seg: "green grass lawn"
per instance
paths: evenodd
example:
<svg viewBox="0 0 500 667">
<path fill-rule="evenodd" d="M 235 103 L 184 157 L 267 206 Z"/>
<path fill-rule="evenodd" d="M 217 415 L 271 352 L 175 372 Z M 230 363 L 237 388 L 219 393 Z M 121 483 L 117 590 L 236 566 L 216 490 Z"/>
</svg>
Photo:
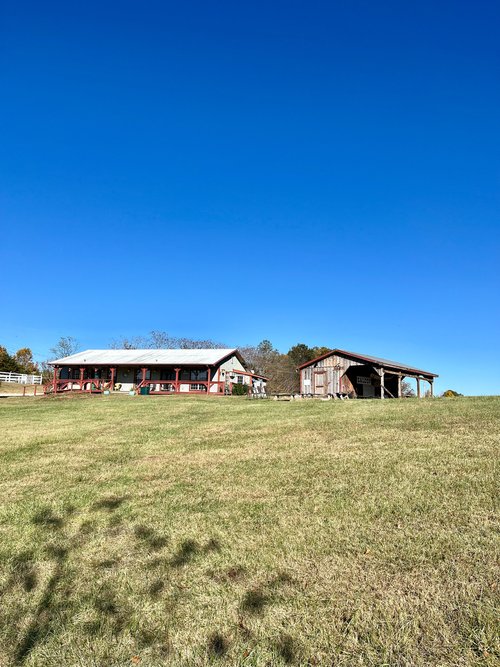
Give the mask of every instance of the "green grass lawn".
<svg viewBox="0 0 500 667">
<path fill-rule="evenodd" d="M 498 529 L 496 473 L 500 427 L 500 398 L 463 398 L 444 400 L 293 402 L 256 401 L 234 398 L 131 397 L 127 396 L 0 399 L 0 665 L 82 666 L 155 665 L 440 665 L 498 665 Z"/>
</svg>

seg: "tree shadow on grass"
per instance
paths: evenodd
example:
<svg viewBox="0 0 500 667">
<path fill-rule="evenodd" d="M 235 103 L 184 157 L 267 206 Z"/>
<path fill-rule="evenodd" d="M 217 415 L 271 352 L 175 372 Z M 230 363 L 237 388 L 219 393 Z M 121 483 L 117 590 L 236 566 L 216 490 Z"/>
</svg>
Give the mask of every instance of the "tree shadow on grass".
<svg viewBox="0 0 500 667">
<path fill-rule="evenodd" d="M 262 613 L 264 609 L 272 600 L 271 596 L 266 592 L 259 588 L 254 588 L 247 591 L 244 596 L 240 605 L 240 611 L 247 613 L 257 615 Z"/>
<path fill-rule="evenodd" d="M 32 519 L 32 524 L 39 526 L 49 529 L 49 528 L 56 529 L 61 529 L 64 525 L 64 520 L 60 517 L 56 515 L 50 507 L 43 507 L 35 513 Z"/>
<path fill-rule="evenodd" d="M 173 556 L 170 561 L 171 567 L 177 568 L 182 566 L 190 562 L 200 551 L 198 543 L 193 540 L 189 539 L 183 541 L 180 545 L 177 551 Z"/>
<path fill-rule="evenodd" d="M 65 553 L 61 550 L 55 564 L 53 572 L 45 587 L 43 594 L 36 608 L 31 621 L 21 638 L 14 655 L 14 664 L 19 665 L 23 663 L 25 659 L 39 641 L 49 633 L 50 629 L 54 594 L 63 576 Z"/>
<path fill-rule="evenodd" d="M 169 540 L 164 536 L 157 534 L 155 530 L 143 524 L 141 524 L 134 527 L 134 534 L 137 539 L 148 546 L 151 550 L 156 551 L 165 547 Z"/>
<path fill-rule="evenodd" d="M 278 640 L 276 647 L 279 654 L 283 660 L 287 664 L 291 664 L 296 662 L 298 654 L 298 648 L 294 639 L 289 634 L 283 634 Z"/>
<path fill-rule="evenodd" d="M 99 500 L 95 501 L 92 507 L 95 510 L 106 510 L 111 512 L 119 508 L 119 507 L 130 497 L 126 495 L 122 496 L 111 495 L 102 498 Z"/>
<path fill-rule="evenodd" d="M 208 650 L 210 655 L 216 658 L 220 658 L 224 656 L 227 652 L 229 647 L 229 642 L 222 634 L 218 632 L 214 632 L 209 638 L 208 643 Z"/>
</svg>

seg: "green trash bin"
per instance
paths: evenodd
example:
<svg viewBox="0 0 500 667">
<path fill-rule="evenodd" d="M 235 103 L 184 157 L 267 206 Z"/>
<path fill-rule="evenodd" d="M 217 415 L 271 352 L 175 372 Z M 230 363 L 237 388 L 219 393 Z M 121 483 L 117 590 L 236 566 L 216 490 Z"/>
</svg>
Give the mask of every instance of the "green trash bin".
<svg viewBox="0 0 500 667">
<path fill-rule="evenodd" d="M 140 395 L 149 395 L 150 391 L 150 388 L 148 384 L 147 386 L 140 387 Z"/>
</svg>

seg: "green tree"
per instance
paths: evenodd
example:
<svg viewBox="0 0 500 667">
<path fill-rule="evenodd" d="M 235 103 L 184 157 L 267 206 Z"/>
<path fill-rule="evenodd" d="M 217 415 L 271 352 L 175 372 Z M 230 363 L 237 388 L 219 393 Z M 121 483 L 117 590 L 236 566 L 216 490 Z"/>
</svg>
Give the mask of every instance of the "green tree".
<svg viewBox="0 0 500 667">
<path fill-rule="evenodd" d="M 33 359 L 33 354 L 30 348 L 25 347 L 20 349 L 15 353 L 14 358 L 21 369 L 21 372 L 29 374 L 38 374 L 40 371 L 37 365 Z"/>
<path fill-rule="evenodd" d="M 14 357 L 10 355 L 5 347 L 0 346 L 0 371 L 7 372 L 12 372 L 17 373 L 22 372 L 18 362 Z"/>
</svg>

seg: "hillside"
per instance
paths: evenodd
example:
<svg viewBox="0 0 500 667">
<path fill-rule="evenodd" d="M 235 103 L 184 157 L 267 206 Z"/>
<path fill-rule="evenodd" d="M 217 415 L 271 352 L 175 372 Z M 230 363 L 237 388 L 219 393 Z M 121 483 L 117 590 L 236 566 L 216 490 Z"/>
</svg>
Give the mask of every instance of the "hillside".
<svg viewBox="0 0 500 667">
<path fill-rule="evenodd" d="M 86 396 L 0 400 L 0 564 L 0 665 L 205 665 L 213 663 L 233 665 L 496 665 L 500 656 L 495 608 L 498 598 L 498 517 L 495 506 L 500 418 L 500 398 L 389 401 L 274 402 L 229 398 Z"/>
</svg>

